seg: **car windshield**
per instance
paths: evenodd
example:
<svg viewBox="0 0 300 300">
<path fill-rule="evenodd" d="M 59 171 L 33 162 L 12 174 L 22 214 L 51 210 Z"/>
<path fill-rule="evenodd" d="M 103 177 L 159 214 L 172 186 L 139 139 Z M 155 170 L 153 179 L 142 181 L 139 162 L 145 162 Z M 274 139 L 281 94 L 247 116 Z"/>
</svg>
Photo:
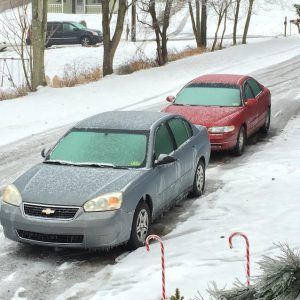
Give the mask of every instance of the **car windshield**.
<svg viewBox="0 0 300 300">
<path fill-rule="evenodd" d="M 82 29 L 83 30 L 87 28 L 83 25 L 77 22 L 71 22 L 71 24 L 79 29 Z"/>
<path fill-rule="evenodd" d="M 137 168 L 145 166 L 148 137 L 148 132 L 123 131 L 115 130 L 90 130 L 74 129 L 61 139 L 49 156 L 45 161 L 45 163 L 56 163 L 78 165 L 90 165 L 102 167 L 120 167 Z"/>
<path fill-rule="evenodd" d="M 200 83 L 191 83 L 180 91 L 176 97 L 174 104 L 181 105 L 209 106 L 213 106 L 236 107 L 242 105 L 241 99 L 241 95 L 239 86 L 235 85 L 222 84 Z"/>
</svg>

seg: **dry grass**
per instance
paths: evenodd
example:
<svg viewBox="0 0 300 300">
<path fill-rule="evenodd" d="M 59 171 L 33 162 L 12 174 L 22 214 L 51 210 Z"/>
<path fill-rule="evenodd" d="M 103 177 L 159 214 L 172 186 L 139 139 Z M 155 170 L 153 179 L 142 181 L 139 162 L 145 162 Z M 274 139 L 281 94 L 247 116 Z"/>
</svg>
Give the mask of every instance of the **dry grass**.
<svg viewBox="0 0 300 300">
<path fill-rule="evenodd" d="M 69 65 L 65 68 L 65 69 L 62 77 L 56 76 L 51 80 L 49 80 L 48 85 L 55 88 L 71 87 L 97 81 L 103 77 L 102 70 L 99 66 L 87 68 L 88 69 L 78 71 L 76 67 Z"/>
<path fill-rule="evenodd" d="M 168 60 L 170 62 L 185 58 L 191 56 L 202 54 L 208 51 L 207 48 L 197 48 L 187 47 L 187 48 L 181 51 L 177 51 L 175 52 L 169 53 Z"/>
<path fill-rule="evenodd" d="M 0 101 L 4 100 L 8 100 L 17 98 L 25 96 L 28 94 L 29 90 L 26 86 L 22 86 L 14 89 L 3 91 L 0 90 Z"/>
<path fill-rule="evenodd" d="M 120 66 L 117 71 L 117 74 L 121 75 L 130 74 L 137 71 L 151 68 L 155 67 L 159 67 L 156 61 L 148 58 L 138 58 L 138 59 L 130 61 L 127 63 Z M 185 58 L 186 57 L 202 54 L 208 51 L 207 48 L 195 48 L 189 47 L 181 51 L 177 51 L 175 52 L 169 53 L 168 60 L 170 62 Z"/>
<path fill-rule="evenodd" d="M 154 60 L 146 59 L 138 59 L 136 60 L 130 61 L 127 63 L 120 66 L 117 71 L 117 74 L 122 75 L 130 74 L 137 71 L 152 68 L 158 66 Z"/>
</svg>

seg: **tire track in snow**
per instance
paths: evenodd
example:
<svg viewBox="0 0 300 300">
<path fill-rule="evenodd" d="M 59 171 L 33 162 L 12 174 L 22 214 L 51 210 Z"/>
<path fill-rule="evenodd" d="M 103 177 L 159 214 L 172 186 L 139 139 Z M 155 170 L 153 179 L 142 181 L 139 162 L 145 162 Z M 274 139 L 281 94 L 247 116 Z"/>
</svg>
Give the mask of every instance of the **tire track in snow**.
<svg viewBox="0 0 300 300">
<path fill-rule="evenodd" d="M 32 247 L 11 242 L 1 237 L 0 254 L 0 299 L 10 299 L 15 295 L 21 295 L 30 299 L 52 299 L 70 289 L 77 283 L 91 278 L 102 269 L 108 267 L 104 280 L 108 280 L 112 265 L 124 258 L 127 254 L 124 247 L 115 248 L 110 252 L 92 252 L 80 250 L 71 250 L 65 249 L 59 250 L 43 247 Z M 268 138 L 264 139 L 257 135 L 251 140 L 244 156 L 239 158 L 233 158 L 227 154 L 214 154 L 212 158 L 212 166 L 221 165 L 220 168 L 232 169 L 236 166 L 247 163 L 253 153 L 260 151 L 261 146 L 281 131 L 290 118 L 298 114 L 300 110 L 299 96 L 288 92 L 287 87 L 294 90 L 298 88 L 297 80 L 300 74 L 300 68 L 292 68 L 299 64 L 300 56 L 283 63 L 258 71 L 252 75 L 271 88 L 273 103 L 271 132 Z M 21 173 L 36 163 L 41 160 L 39 153 L 42 148 L 51 146 L 68 126 L 39 134 L 0 148 L 1 165 L 0 170 L 0 187 L 12 181 Z M 201 199 L 191 199 L 182 202 L 155 224 L 152 230 L 156 233 L 165 234 L 172 232 L 179 222 L 183 222 L 193 214 L 192 205 L 201 205 Z M 208 175 L 206 194 L 210 194 L 222 187 L 222 183 L 217 178 L 211 179 Z M 162 106 L 163 102 L 154 105 L 149 102 L 163 96 L 164 94 L 175 91 L 179 87 L 147 99 L 148 106 L 143 109 L 156 110 Z M 82 290 L 79 295 L 71 299 L 79 299 L 87 294 L 87 291 Z M 209 204 L 210 211 L 214 209 L 214 199 Z M 10 281 L 4 281 L 5 278 L 14 278 Z M 140 104 L 145 103 L 145 99 L 137 103 Z M 135 106 L 129 106 L 122 109 L 127 109 Z M 0 228 L 0 236 L 3 234 Z M 24 287 L 21 292 L 20 287 Z M 169 234 L 168 238 L 173 237 Z"/>
</svg>

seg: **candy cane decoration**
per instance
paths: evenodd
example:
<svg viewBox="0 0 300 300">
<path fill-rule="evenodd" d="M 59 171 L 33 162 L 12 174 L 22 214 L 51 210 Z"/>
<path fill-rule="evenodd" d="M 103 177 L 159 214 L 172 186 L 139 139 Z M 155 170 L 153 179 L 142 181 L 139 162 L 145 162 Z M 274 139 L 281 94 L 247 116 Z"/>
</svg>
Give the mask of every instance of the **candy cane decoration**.
<svg viewBox="0 0 300 300">
<path fill-rule="evenodd" d="M 162 298 L 163 300 L 166 299 L 165 294 L 165 268 L 164 251 L 164 245 L 162 240 L 159 236 L 155 235 L 149 235 L 146 240 L 145 244 L 147 252 L 148 251 L 150 251 L 149 242 L 152 239 L 159 241 L 161 245 L 161 256 L 162 274 Z"/>
<path fill-rule="evenodd" d="M 245 239 L 246 243 L 246 256 L 247 264 L 246 268 L 247 286 L 251 285 L 250 284 L 250 254 L 249 245 L 249 241 L 246 235 L 240 232 L 234 232 L 234 233 L 230 235 L 229 240 L 229 245 L 231 250 L 233 248 L 232 243 L 232 239 L 233 237 L 238 235 L 243 237 Z"/>
</svg>

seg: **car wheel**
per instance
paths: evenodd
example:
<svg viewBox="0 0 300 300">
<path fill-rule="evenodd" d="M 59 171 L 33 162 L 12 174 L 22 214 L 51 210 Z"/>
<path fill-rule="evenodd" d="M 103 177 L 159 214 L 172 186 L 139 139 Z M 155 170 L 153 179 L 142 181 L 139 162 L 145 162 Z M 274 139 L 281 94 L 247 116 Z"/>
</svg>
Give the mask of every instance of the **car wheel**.
<svg viewBox="0 0 300 300">
<path fill-rule="evenodd" d="M 205 165 L 203 161 L 204 160 L 199 160 L 194 177 L 193 188 L 191 195 L 195 197 L 198 197 L 202 195 L 205 187 Z"/>
<path fill-rule="evenodd" d="M 264 134 L 267 134 L 269 130 L 270 126 L 271 116 L 271 109 L 269 108 L 267 112 L 266 118 L 264 124 L 261 128 L 261 132 Z"/>
<path fill-rule="evenodd" d="M 237 139 L 237 142 L 235 147 L 233 151 L 234 155 L 239 156 L 241 156 L 243 153 L 245 148 L 246 142 L 246 133 L 245 128 L 246 127 L 242 126 L 239 131 Z"/>
<path fill-rule="evenodd" d="M 90 45 L 91 45 L 91 39 L 87 36 L 83 36 L 80 41 L 82 46 L 86 47 Z"/>
<path fill-rule="evenodd" d="M 131 234 L 130 239 L 128 243 L 129 248 L 133 250 L 143 246 L 148 235 L 151 222 L 151 217 L 150 210 L 147 204 L 143 201 L 141 201 L 138 205 L 135 211 L 132 224 Z"/>
</svg>

